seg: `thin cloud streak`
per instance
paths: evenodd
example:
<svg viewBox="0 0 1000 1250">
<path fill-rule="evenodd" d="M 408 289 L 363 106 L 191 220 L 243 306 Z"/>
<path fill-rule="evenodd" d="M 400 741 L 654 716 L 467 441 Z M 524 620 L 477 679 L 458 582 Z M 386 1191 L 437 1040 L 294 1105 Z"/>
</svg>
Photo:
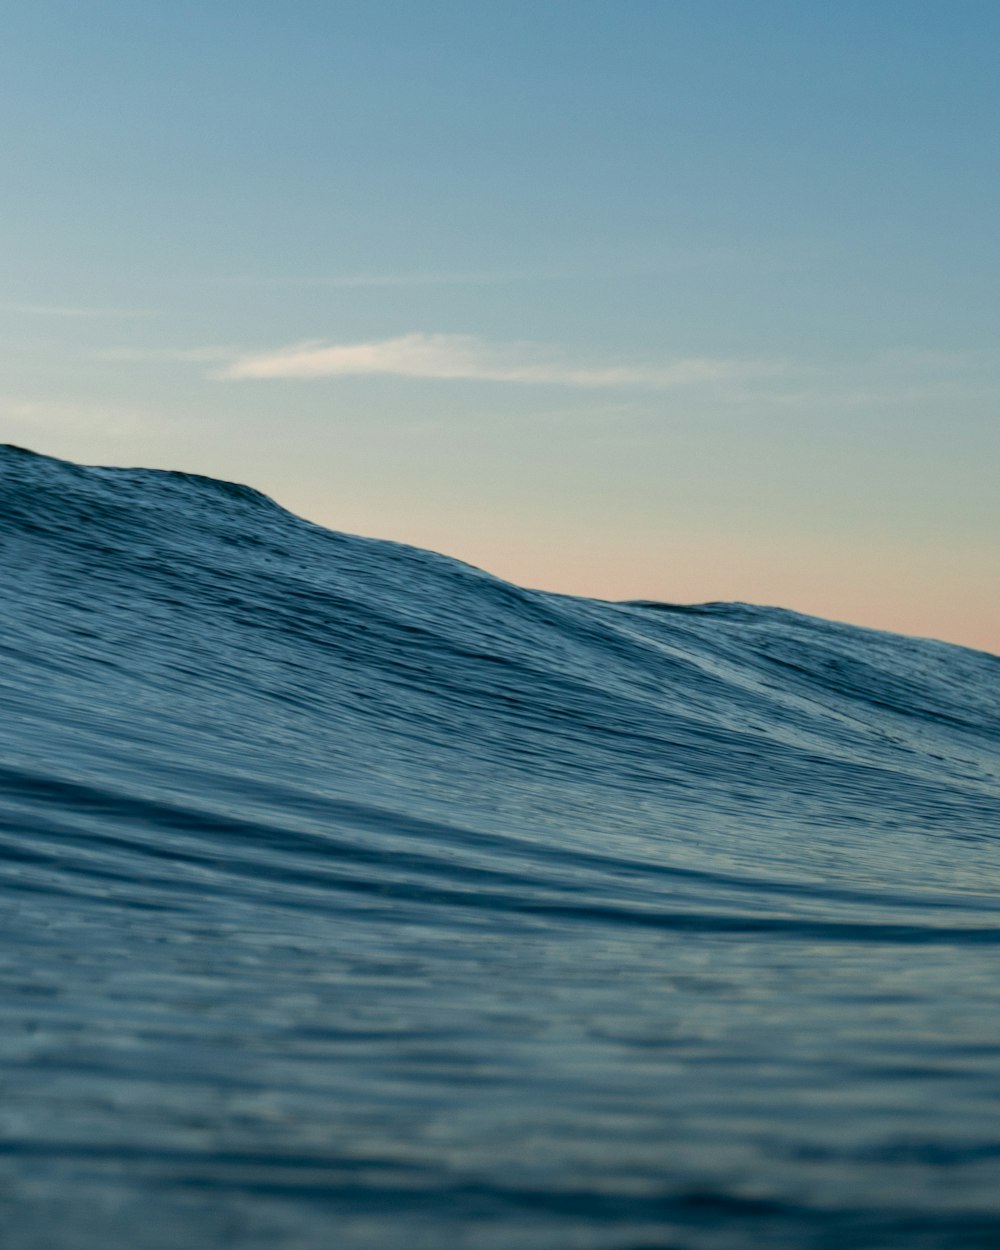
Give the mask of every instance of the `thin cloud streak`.
<svg viewBox="0 0 1000 1250">
<path fill-rule="evenodd" d="M 0 418 L 13 428 L 23 430 L 29 439 L 37 435 L 57 434 L 61 436 L 82 435 L 101 437 L 115 437 L 129 435 L 155 426 L 154 416 L 136 409 L 100 403 L 85 403 L 31 399 L 15 396 L 0 396 Z"/>
<path fill-rule="evenodd" d="M 376 375 L 445 380 L 470 380 L 593 388 L 608 387 L 638 387 L 655 389 L 729 382 L 751 376 L 774 375 L 784 371 L 776 362 L 698 357 L 676 359 L 659 364 L 584 365 L 557 360 L 529 344 L 492 345 L 473 336 L 413 333 L 393 338 L 352 344 L 328 344 L 314 340 L 273 351 L 239 357 L 215 376 L 227 380 L 312 379 Z"/>
<path fill-rule="evenodd" d="M 210 363 L 231 360 L 239 354 L 239 349 L 231 346 L 208 346 L 192 348 L 109 348 L 87 353 L 87 359 L 111 362 L 149 362 Z"/>
<path fill-rule="evenodd" d="M 151 310 L 120 308 L 108 308 L 66 305 L 57 305 L 11 302 L 0 302 L 0 312 L 18 315 L 67 318 L 143 318 L 155 315 Z"/>
<path fill-rule="evenodd" d="M 239 275 L 209 279 L 222 284 L 359 289 L 364 288 L 392 288 L 464 285 L 502 285 L 528 280 L 546 279 L 557 275 L 539 272 L 470 271 L 466 272 L 437 272 L 386 274 L 369 273 L 296 276 Z M 198 277 L 200 282 L 206 281 L 205 277 Z"/>
<path fill-rule="evenodd" d="M 222 275 L 197 274 L 183 280 L 205 284 L 308 288 L 397 288 L 435 286 L 489 286 L 527 283 L 647 278 L 653 275 L 692 269 L 728 267 L 738 264 L 783 271 L 796 264 L 784 252 L 770 256 L 757 247 L 751 250 L 740 248 L 687 248 L 644 250 L 640 257 L 611 259 L 605 263 L 582 269 L 578 266 L 534 267 L 502 270 L 486 269 L 377 272 L 285 274 L 246 273 Z"/>
</svg>

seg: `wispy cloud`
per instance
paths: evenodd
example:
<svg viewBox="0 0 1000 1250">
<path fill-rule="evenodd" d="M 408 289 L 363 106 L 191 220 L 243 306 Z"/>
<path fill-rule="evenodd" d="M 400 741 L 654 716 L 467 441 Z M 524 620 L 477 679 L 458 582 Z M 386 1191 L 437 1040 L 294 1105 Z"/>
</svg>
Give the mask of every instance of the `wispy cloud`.
<svg viewBox="0 0 1000 1250">
<path fill-rule="evenodd" d="M 396 288 L 450 286 L 487 286 L 547 282 L 578 282 L 640 279 L 647 282 L 651 277 L 681 271 L 725 268 L 730 271 L 736 266 L 782 271 L 801 266 L 801 259 L 790 255 L 787 244 L 773 254 L 757 245 L 750 249 L 731 247 L 702 248 L 684 247 L 644 249 L 637 255 L 629 254 L 607 257 L 588 266 L 551 264 L 505 269 L 482 268 L 387 272 L 365 271 L 342 273 L 242 273 L 189 275 L 199 284 L 310 288 Z"/>
<path fill-rule="evenodd" d="M 381 375 L 426 379 L 457 379 L 583 387 L 642 387 L 655 389 L 729 382 L 750 376 L 772 375 L 783 371 L 780 363 L 704 356 L 677 358 L 657 363 L 583 363 L 564 360 L 531 344 L 494 345 L 473 336 L 413 333 L 393 338 L 350 344 L 331 344 L 313 340 L 262 353 L 239 356 L 215 376 L 229 380 L 262 379 L 309 379 Z"/>
<path fill-rule="evenodd" d="M 119 347 L 103 349 L 87 353 L 87 359 L 114 362 L 147 362 L 212 363 L 231 361 L 241 353 L 236 347 L 214 346 L 188 348 L 131 348 Z"/>
<path fill-rule="evenodd" d="M 40 399 L 28 399 L 16 396 L 0 396 L 0 417 L 10 428 L 22 432 L 17 436 L 28 438 L 41 434 L 77 435 L 82 434 L 100 437 L 115 437 L 127 435 L 146 429 L 155 423 L 151 415 L 136 409 L 106 404 Z"/>
<path fill-rule="evenodd" d="M 200 282 L 209 281 L 226 285 L 256 285 L 282 287 L 364 289 L 449 286 L 484 286 L 509 284 L 529 280 L 544 280 L 559 275 L 546 271 L 482 271 L 457 271 L 382 273 L 282 275 L 235 275 L 213 278 L 198 277 Z"/>
<path fill-rule="evenodd" d="M 123 308 L 44 304 L 0 301 L 0 313 L 7 313 L 16 315 L 64 318 L 121 318 L 148 317 L 154 315 L 150 310 Z"/>
</svg>

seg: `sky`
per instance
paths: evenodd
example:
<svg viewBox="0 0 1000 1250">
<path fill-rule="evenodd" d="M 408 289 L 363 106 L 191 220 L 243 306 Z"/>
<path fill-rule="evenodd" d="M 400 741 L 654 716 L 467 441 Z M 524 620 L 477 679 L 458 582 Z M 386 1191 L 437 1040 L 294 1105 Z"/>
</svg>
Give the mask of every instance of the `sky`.
<svg viewBox="0 0 1000 1250">
<path fill-rule="evenodd" d="M 177 468 L 250 483 L 319 524 L 439 550 L 525 585 L 600 598 L 757 602 L 1000 652 L 1000 143 L 1000 6 L 993 0 L 625 0 L 385 1 L 8 0 L 0 24 L 0 104 L 5 122 L 0 217 L 0 439 L 87 463 Z"/>
</svg>

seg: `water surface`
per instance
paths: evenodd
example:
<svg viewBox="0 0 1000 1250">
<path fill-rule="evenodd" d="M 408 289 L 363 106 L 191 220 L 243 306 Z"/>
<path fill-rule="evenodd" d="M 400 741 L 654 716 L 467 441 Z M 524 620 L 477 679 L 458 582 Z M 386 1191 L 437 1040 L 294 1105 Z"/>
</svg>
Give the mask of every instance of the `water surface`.
<svg viewBox="0 0 1000 1250">
<path fill-rule="evenodd" d="M 326 531 L 294 517 L 251 489 L 177 473 L 87 468 L 0 448 L 0 1238 L 19 1250 L 258 1250 L 604 1250 L 1000 1246 L 1000 659 L 981 653 L 744 605 L 615 604 L 527 591 L 435 554 Z"/>
</svg>

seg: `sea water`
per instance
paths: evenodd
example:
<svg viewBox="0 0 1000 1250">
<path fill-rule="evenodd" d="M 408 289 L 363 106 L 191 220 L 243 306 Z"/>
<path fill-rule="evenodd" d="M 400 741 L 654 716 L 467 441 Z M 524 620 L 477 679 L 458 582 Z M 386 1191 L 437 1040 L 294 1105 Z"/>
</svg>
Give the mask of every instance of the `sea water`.
<svg viewBox="0 0 1000 1250">
<path fill-rule="evenodd" d="M 983 653 L 746 605 L 611 603 L 524 590 L 440 555 L 320 529 L 247 488 L 180 473 L 85 468 L 6 447 L 0 460 L 0 1235 L 10 1250 L 633 1250 L 811 1247 L 987 1247 L 1000 1243 L 1000 659 Z"/>
</svg>

